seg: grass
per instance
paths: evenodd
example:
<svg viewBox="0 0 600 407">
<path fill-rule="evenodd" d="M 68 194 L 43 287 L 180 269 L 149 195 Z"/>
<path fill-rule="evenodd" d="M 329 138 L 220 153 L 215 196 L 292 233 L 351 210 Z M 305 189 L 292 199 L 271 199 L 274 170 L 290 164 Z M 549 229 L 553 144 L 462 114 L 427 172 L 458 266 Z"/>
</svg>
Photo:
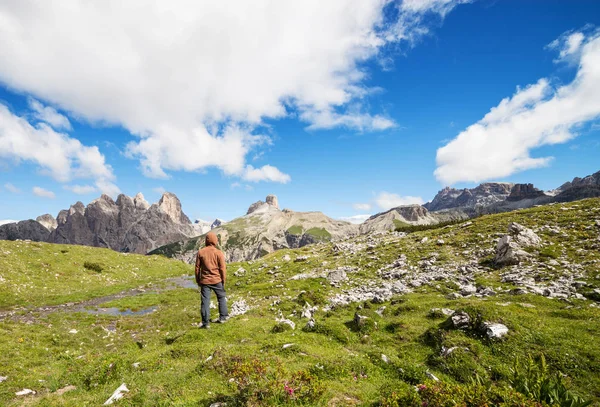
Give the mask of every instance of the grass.
<svg viewBox="0 0 600 407">
<path fill-rule="evenodd" d="M 330 240 L 331 240 L 332 236 L 331 235 L 326 229 L 314 227 L 309 229 L 304 233 L 306 234 L 310 236 L 311 236 L 317 240 L 325 241 Z"/>
<path fill-rule="evenodd" d="M 287 229 L 287 232 L 292 235 L 302 235 L 303 231 L 303 227 L 300 225 L 294 225 Z"/>
<path fill-rule="evenodd" d="M 600 251 L 595 249 L 600 231 L 594 224 L 600 217 L 600 199 L 479 217 L 471 223 L 414 232 L 403 238 L 387 234 L 375 249 L 366 248 L 354 254 L 336 254 L 328 243 L 293 250 L 282 250 L 255 261 L 229 265 L 228 294 L 230 303 L 243 298 L 253 309 L 205 332 L 191 325 L 199 321 L 199 295 L 196 290 L 182 288 L 114 300 L 101 306 L 138 310 L 156 306 L 156 312 L 141 316 L 105 316 L 64 312 L 24 314 L 19 308 L 55 304 L 92 298 L 147 284 L 159 285 L 164 278 L 193 273 L 190 265 L 156 256 L 125 255 L 102 249 L 21 242 L 0 242 L 0 309 L 17 311 L 15 318 L 0 320 L 0 375 L 9 377 L 0 386 L 0 406 L 94 406 L 102 404 L 122 382 L 131 390 L 116 406 L 207 406 L 218 401 L 232 405 L 306 405 L 329 406 L 421 405 L 425 399 L 442 406 L 440 396 L 460 400 L 489 397 L 489 405 L 533 406 L 534 398 L 509 389 L 515 360 L 544 359 L 550 372 L 561 375 L 568 389 L 599 405 L 600 395 L 600 308 L 590 307 L 591 300 L 560 300 L 529 294 L 516 296 L 499 290 L 513 288 L 499 279 L 502 271 L 491 268 L 477 276 L 477 283 L 498 289 L 499 296 L 449 300 L 444 296 L 455 288 L 443 281 L 380 304 L 353 304 L 328 311 L 322 309 L 328 298 L 350 286 L 333 287 L 323 278 L 290 279 L 297 275 L 348 266 L 359 268 L 348 276 L 358 283 L 375 279 L 379 269 L 404 254 L 411 266 L 436 254 L 439 264 L 463 264 L 489 257 L 497 238 L 512 220 L 536 229 L 545 245 L 531 254 L 540 262 L 557 261 L 553 269 L 542 267 L 537 270 L 542 281 L 557 278 L 569 267 L 575 267 L 590 296 L 600 287 Z M 505 324 L 510 330 L 505 340 L 489 341 L 473 330 L 449 330 L 442 315 L 430 312 L 433 307 L 467 311 L 473 317 Z M 319 306 L 313 329 L 303 329 L 307 321 L 299 317 L 305 302 Z M 359 329 L 353 322 L 358 306 L 360 314 L 370 316 L 375 323 Z M 297 323 L 296 330 L 280 329 L 276 321 L 279 313 Z M 36 396 L 17 397 L 14 393 L 26 387 L 37 391 Z M 83 267 L 85 261 L 103 265 L 101 274 Z M 559 228 L 565 235 L 539 229 L 543 224 Z M 71 384 L 77 389 L 60 396 L 55 391 Z M 443 384 L 432 384 L 426 373 L 437 375 Z M 247 272 L 241 277 L 232 274 L 241 265 Z M 443 357 L 440 350 L 457 347 L 453 353 Z M 422 384 L 427 387 L 419 395 L 413 387 Z M 300 255 L 310 256 L 305 262 L 293 262 Z M 357 237 L 355 243 L 365 242 L 366 237 Z M 444 246 L 435 243 L 443 238 Z"/>
</svg>

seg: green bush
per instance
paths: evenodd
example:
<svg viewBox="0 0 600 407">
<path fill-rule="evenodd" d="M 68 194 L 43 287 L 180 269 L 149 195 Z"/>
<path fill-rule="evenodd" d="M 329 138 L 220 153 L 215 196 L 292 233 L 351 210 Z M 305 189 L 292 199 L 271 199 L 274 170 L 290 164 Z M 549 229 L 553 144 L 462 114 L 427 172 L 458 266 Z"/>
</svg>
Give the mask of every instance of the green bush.
<svg viewBox="0 0 600 407">
<path fill-rule="evenodd" d="M 518 393 L 511 389 L 500 387 L 494 385 L 486 386 L 480 384 L 474 383 L 467 385 L 452 384 L 444 382 L 436 382 L 432 383 L 422 384 L 418 386 L 418 394 L 421 401 L 420 406 L 427 407 L 488 407 L 492 406 L 497 407 L 542 407 L 543 405 L 537 401 L 528 399 L 522 394 Z"/>
<path fill-rule="evenodd" d="M 327 297 L 323 291 L 317 290 L 307 290 L 309 291 L 304 291 L 299 294 L 296 301 L 299 305 L 304 306 L 307 302 L 311 305 L 323 305 L 327 303 Z"/>
<path fill-rule="evenodd" d="M 97 263 L 93 262 L 86 261 L 85 263 L 84 261 L 83 267 L 88 270 L 94 271 L 99 273 L 103 271 L 103 266 Z"/>
<path fill-rule="evenodd" d="M 537 401 L 546 403 L 550 405 L 557 405 L 563 407 L 584 407 L 592 404 L 592 401 L 587 401 L 571 392 L 567 387 L 562 376 L 557 372 L 550 372 L 544 356 L 542 354 L 537 364 L 530 355 L 527 362 L 523 367 L 517 357 L 514 367 L 511 371 L 512 375 L 510 382 L 513 388 L 519 392 Z"/>
</svg>

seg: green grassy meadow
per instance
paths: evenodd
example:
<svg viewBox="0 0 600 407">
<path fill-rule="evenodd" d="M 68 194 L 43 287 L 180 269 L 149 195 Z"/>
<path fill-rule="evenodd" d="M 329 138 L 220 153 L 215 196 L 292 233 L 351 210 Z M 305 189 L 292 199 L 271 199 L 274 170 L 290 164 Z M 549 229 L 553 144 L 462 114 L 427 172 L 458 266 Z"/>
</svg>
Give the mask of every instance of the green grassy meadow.
<svg viewBox="0 0 600 407">
<path fill-rule="evenodd" d="M 210 331 L 198 329 L 200 298 L 196 289 L 167 286 L 165 280 L 193 273 L 192 266 L 158 256 L 126 255 L 102 249 L 27 242 L 0 242 L 0 375 L 8 378 L 0 384 L 0 406 L 99 406 L 124 382 L 130 390 L 115 406 L 209 406 L 216 402 L 231 406 L 285 405 L 308 406 L 564 406 L 515 388 L 515 362 L 531 359 L 540 367 L 542 355 L 547 365 L 547 376 L 564 384 L 569 391 L 596 406 L 600 405 L 600 307 L 590 305 L 600 301 L 600 236 L 600 200 L 592 199 L 563 205 L 554 205 L 482 217 L 470 221 L 412 233 L 404 237 L 397 234 L 382 234 L 372 246 L 363 235 L 350 241 L 362 247 L 355 254 L 333 251 L 334 243 L 322 243 L 294 250 L 281 250 L 252 262 L 230 264 L 227 288 L 229 304 L 243 299 L 252 309 L 222 325 L 212 324 Z M 440 265 L 450 268 L 475 260 L 486 271 L 476 275 L 476 282 L 498 291 L 494 297 L 449 299 L 445 296 L 456 289 L 450 280 L 413 288 L 411 293 L 396 296 L 383 303 L 360 302 L 323 311 L 331 296 L 377 278 L 377 271 L 403 254 L 412 266 L 435 255 Z M 495 242 L 512 220 L 536 229 L 544 246 L 532 252 L 532 264 L 541 282 L 552 282 L 576 267 L 584 299 L 559 299 L 530 294 L 516 295 L 509 292 L 516 286 L 501 282 L 502 271 L 491 264 Z M 448 329 L 446 317 L 431 311 L 434 307 L 465 311 L 475 320 L 499 322 L 510 328 L 506 337 L 491 341 L 473 330 Z M 155 311 L 141 316 L 101 315 L 64 309 L 44 310 L 44 306 L 74 303 L 119 293 L 139 287 L 135 294 L 107 301 L 98 306 L 137 311 L 155 307 Z M 323 277 L 291 279 L 301 273 L 321 273 L 344 266 L 357 268 L 341 286 L 333 286 Z M 305 302 L 318 306 L 313 329 L 305 329 L 306 321 L 300 315 Z M 296 323 L 295 330 L 275 329 L 279 315 Z M 371 323 L 360 327 L 353 322 L 356 311 L 371 318 Z M 35 395 L 15 396 L 22 388 L 36 391 Z M 240 266 L 247 271 L 239 277 L 233 276 Z M 541 368 L 535 366 L 528 377 L 533 378 Z M 297 256 L 309 256 L 306 261 L 294 262 Z"/>
</svg>

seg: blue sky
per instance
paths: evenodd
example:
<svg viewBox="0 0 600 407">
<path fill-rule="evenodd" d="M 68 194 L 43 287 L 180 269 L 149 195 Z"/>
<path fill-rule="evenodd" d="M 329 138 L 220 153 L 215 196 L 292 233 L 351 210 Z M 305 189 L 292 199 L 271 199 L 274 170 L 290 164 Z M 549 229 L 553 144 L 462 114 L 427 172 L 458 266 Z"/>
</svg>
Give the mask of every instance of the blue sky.
<svg viewBox="0 0 600 407">
<path fill-rule="evenodd" d="M 79 200 L 87 203 L 105 191 L 111 195 L 143 193 L 151 203 L 158 200 L 163 190 L 176 193 L 190 218 L 230 219 L 244 214 L 249 204 L 274 192 L 281 206 L 300 211 L 318 210 L 337 218 L 364 216 L 401 204 L 427 202 L 444 186 L 471 187 L 485 181 L 530 182 L 543 189 L 551 189 L 570 179 L 600 171 L 600 34 L 600 3 L 592 0 L 499 1 L 429 0 L 382 1 L 335 1 L 322 8 L 318 2 L 257 2 L 251 11 L 241 2 L 226 11 L 213 2 L 168 2 L 148 10 L 100 2 L 88 9 L 67 2 L 58 4 L 0 5 L 0 45 L 0 219 L 27 219 L 47 212 L 53 214 Z"/>
</svg>

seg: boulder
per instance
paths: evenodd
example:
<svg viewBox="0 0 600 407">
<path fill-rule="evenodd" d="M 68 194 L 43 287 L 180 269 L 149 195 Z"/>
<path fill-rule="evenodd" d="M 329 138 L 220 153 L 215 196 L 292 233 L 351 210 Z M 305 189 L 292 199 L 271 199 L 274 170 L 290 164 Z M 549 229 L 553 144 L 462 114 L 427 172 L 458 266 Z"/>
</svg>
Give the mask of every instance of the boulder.
<svg viewBox="0 0 600 407">
<path fill-rule="evenodd" d="M 507 334 L 509 330 L 505 325 L 497 323 L 484 322 L 484 331 L 486 336 L 490 339 L 498 339 L 502 337 Z"/>
<path fill-rule="evenodd" d="M 471 319 L 469 315 L 465 312 L 455 312 L 450 318 L 451 323 L 453 328 L 456 329 L 464 329 L 469 328 L 471 323 Z"/>
<path fill-rule="evenodd" d="M 346 272 L 343 270 L 337 269 L 339 270 L 334 270 L 328 273 L 327 278 L 328 281 L 333 284 L 338 284 L 348 279 Z"/>
<path fill-rule="evenodd" d="M 537 234 L 531 230 L 517 223 L 512 222 L 508 228 L 508 234 L 505 235 L 498 241 L 496 249 L 495 262 L 498 265 L 518 265 L 522 261 L 530 257 L 530 254 L 522 249 L 529 247 L 537 247 L 541 244 L 541 240 Z"/>
</svg>

